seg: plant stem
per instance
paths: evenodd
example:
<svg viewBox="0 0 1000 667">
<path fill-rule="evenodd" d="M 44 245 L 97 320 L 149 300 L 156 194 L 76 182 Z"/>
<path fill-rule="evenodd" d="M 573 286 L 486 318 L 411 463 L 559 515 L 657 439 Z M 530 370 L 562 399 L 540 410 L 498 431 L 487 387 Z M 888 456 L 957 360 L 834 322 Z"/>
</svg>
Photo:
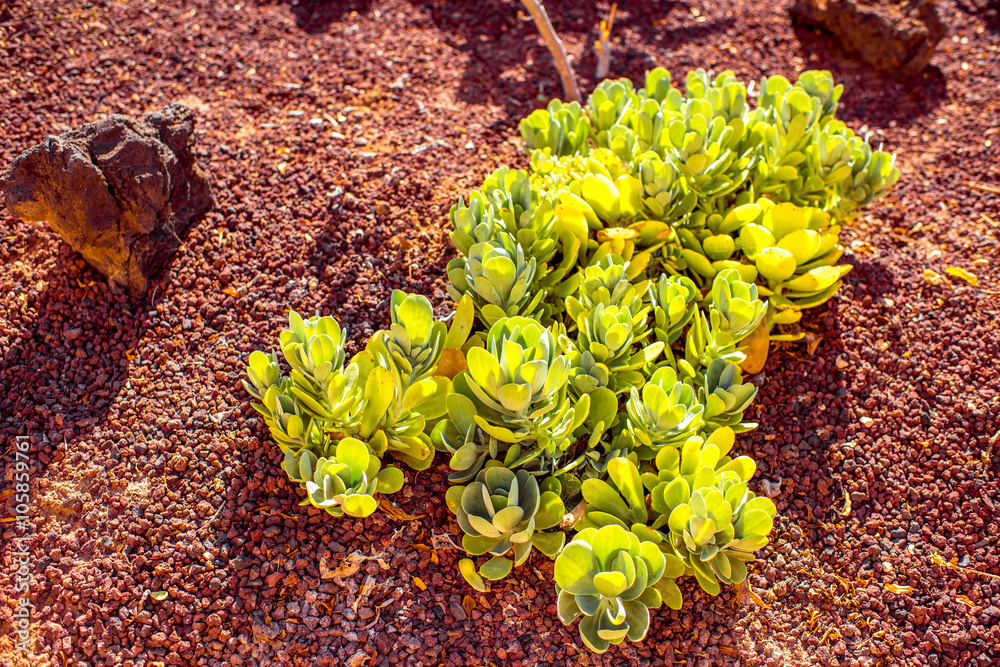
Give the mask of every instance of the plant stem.
<svg viewBox="0 0 1000 667">
<path fill-rule="evenodd" d="M 562 82 L 565 94 L 569 101 L 583 102 L 582 101 L 574 72 L 569 62 L 561 41 L 555 32 L 544 8 L 541 0 L 522 0 L 523 4 L 531 15 L 537 28 L 551 53 Z"/>
</svg>

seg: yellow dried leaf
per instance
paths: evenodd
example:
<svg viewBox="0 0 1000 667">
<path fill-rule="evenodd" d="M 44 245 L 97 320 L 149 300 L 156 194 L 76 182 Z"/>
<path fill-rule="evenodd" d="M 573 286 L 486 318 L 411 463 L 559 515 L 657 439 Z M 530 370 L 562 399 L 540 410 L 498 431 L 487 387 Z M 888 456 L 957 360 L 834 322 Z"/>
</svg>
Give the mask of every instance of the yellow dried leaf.
<svg viewBox="0 0 1000 667">
<path fill-rule="evenodd" d="M 891 592 L 897 594 L 909 594 L 914 591 L 914 587 L 910 586 L 901 586 L 893 584 L 886 584 L 885 588 Z"/>
<path fill-rule="evenodd" d="M 950 561 L 945 561 L 943 557 L 938 553 L 932 553 L 932 562 L 936 565 L 956 570 L 984 576 L 995 579 L 1000 579 L 1000 575 L 982 571 L 957 565 L 958 559 L 953 557 Z"/>
<path fill-rule="evenodd" d="M 427 590 L 427 585 L 419 577 L 413 576 L 413 581 L 416 586 L 422 591 Z"/>
<path fill-rule="evenodd" d="M 379 503 L 379 509 L 380 509 L 391 518 L 398 521 L 410 521 L 417 520 L 423 517 L 425 515 L 410 515 L 383 497 Z"/>
<path fill-rule="evenodd" d="M 922 273 L 923 278 L 931 285 L 939 285 L 945 282 L 945 278 L 932 269 L 925 269 Z"/>
<path fill-rule="evenodd" d="M 844 493 L 844 500 L 845 504 L 844 508 L 841 513 L 842 517 L 846 517 L 850 514 L 852 507 L 852 502 L 849 493 L 845 488 Z"/>
<path fill-rule="evenodd" d="M 284 174 L 289 166 L 287 162 L 281 162 L 276 165 L 276 169 L 278 170 L 280 174 L 284 175 Z"/>
<path fill-rule="evenodd" d="M 470 595 L 465 595 L 462 602 L 462 607 L 465 612 L 467 616 L 471 618 L 472 611 L 475 609 L 476 604 L 474 598 Z"/>
<path fill-rule="evenodd" d="M 978 277 L 964 269 L 957 267 L 949 266 L 944 270 L 950 275 L 963 280 L 974 286 L 978 286 Z"/>
<path fill-rule="evenodd" d="M 771 607 L 765 603 L 755 591 L 751 588 L 749 588 L 748 593 L 750 598 L 754 603 L 757 606 L 764 609 L 770 609 Z"/>
<path fill-rule="evenodd" d="M 958 595 L 954 598 L 962 604 L 970 608 L 974 608 L 976 605 L 970 598 L 964 595 Z"/>
<path fill-rule="evenodd" d="M 822 341 L 823 337 L 811 333 L 807 333 L 805 337 L 805 341 L 807 344 L 807 353 L 809 356 L 813 356 L 818 346 Z"/>
<path fill-rule="evenodd" d="M 158 602 L 162 602 L 168 597 L 168 593 L 165 591 L 157 591 L 155 592 L 151 592 L 150 596 L 154 601 Z"/>
<path fill-rule="evenodd" d="M 768 356 L 770 338 L 765 321 L 760 324 L 742 343 L 747 358 L 740 365 L 741 370 L 745 373 L 751 375 L 761 372 L 766 364 Z"/>
<path fill-rule="evenodd" d="M 452 379 L 459 373 L 467 369 L 467 362 L 465 357 L 461 350 L 454 348 L 445 348 L 442 353 L 436 369 L 436 374 Z"/>
<path fill-rule="evenodd" d="M 239 298 L 240 295 L 238 291 L 230 287 L 228 287 L 223 290 L 223 293 L 234 298 Z"/>
</svg>

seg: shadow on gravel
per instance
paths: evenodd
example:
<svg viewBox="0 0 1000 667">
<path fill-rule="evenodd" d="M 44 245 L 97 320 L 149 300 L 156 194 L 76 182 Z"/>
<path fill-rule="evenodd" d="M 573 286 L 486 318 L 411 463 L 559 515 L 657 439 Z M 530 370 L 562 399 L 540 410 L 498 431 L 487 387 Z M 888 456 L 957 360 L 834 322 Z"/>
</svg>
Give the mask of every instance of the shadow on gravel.
<svg viewBox="0 0 1000 667">
<path fill-rule="evenodd" d="M 799 26 L 794 29 L 806 69 L 826 69 L 832 72 L 835 80 L 845 84 L 845 94 L 838 112 L 840 118 L 849 123 L 853 121 L 884 127 L 892 121 L 902 126 L 912 125 L 931 113 L 948 98 L 946 78 L 936 66 L 930 66 L 915 78 L 908 80 L 896 78 L 882 73 L 846 53 L 832 35 L 819 30 Z"/>
<path fill-rule="evenodd" d="M 126 295 L 112 291 L 101 276 L 88 268 L 81 271 L 72 268 L 73 259 L 67 247 L 58 267 L 44 275 L 43 280 L 49 286 L 34 298 L 25 294 L 25 308 L 37 313 L 28 328 L 21 330 L 4 352 L 0 373 L 0 430 L 17 433 L 25 429 L 32 433 L 59 431 L 63 438 L 47 444 L 52 450 L 72 432 L 72 441 L 83 438 L 105 415 L 128 380 L 129 350 L 144 335 L 148 327 L 142 324 L 142 316 L 149 303 L 130 301 Z M 96 291 L 77 289 L 74 285 L 92 282 L 99 286 Z"/>
<path fill-rule="evenodd" d="M 470 104 L 492 103 L 502 107 L 510 120 L 518 121 L 544 100 L 563 97 L 561 83 L 550 54 L 530 19 L 519 1 L 489 0 L 461 3 L 436 0 L 413 0 L 413 4 L 425 9 L 436 27 L 448 36 L 444 40 L 449 46 L 469 56 L 456 97 Z M 545 5 L 556 32 L 561 38 L 586 44 L 580 59 L 572 62 L 584 99 L 599 81 L 595 80 L 596 57 L 592 42 L 598 37 L 599 24 L 606 14 L 596 4 L 568 0 L 548 0 Z M 657 5 L 653 10 L 644 1 L 617 2 L 619 14 L 631 17 L 627 24 L 649 41 L 655 35 L 662 35 L 664 48 L 673 48 L 734 26 L 735 19 L 727 18 L 704 23 L 692 28 L 665 30 L 651 17 L 662 19 L 675 9 L 685 7 L 682 3 L 669 2 Z M 619 43 L 615 46 L 613 77 L 625 76 L 640 82 L 646 71 L 657 65 L 640 49 Z"/>
<path fill-rule="evenodd" d="M 257 0 L 257 4 L 265 6 L 270 5 L 287 4 L 295 18 L 297 26 L 308 33 L 321 33 L 326 31 L 330 24 L 341 19 L 352 12 L 364 13 L 371 7 L 371 0 Z"/>
</svg>

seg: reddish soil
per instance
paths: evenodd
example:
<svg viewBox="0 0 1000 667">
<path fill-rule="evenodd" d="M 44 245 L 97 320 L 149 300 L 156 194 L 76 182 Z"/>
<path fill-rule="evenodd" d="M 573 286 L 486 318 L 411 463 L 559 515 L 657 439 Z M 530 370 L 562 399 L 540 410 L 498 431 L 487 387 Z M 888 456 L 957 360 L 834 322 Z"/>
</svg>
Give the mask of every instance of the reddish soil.
<svg viewBox="0 0 1000 667">
<path fill-rule="evenodd" d="M 830 37 L 791 26 L 783 1 L 619 2 L 612 73 L 639 79 L 652 65 L 666 66 L 679 81 L 690 67 L 731 68 L 742 78 L 828 67 L 845 86 L 841 117 L 899 155 L 902 183 L 845 231 L 852 271 L 838 297 L 806 318 L 805 327 L 822 339 L 811 355 L 803 344 L 772 352 L 754 415 L 763 426 L 737 443 L 761 463 L 757 481 L 778 503 L 781 518 L 746 591 L 709 598 L 688 580 L 683 611 L 658 610 L 646 641 L 594 656 L 555 617 L 550 563 L 538 557 L 486 595 L 472 593 L 456 572 L 457 553 L 440 536 L 459 533 L 443 505 L 444 463 L 414 476 L 393 502 L 418 521 L 378 514 L 367 520 L 335 520 L 298 506 L 299 490 L 286 484 L 279 457 L 239 383 L 249 351 L 272 346 L 289 309 L 336 314 L 349 329 L 354 350 L 387 321 L 386 302 L 393 287 L 426 294 L 446 310 L 447 208 L 500 164 L 524 165 L 515 122 L 559 88 L 556 73 L 529 20 L 513 0 L 304 2 L 15 0 L 0 7 L 0 166 L 44 137 L 112 113 L 140 114 L 179 100 L 198 109 L 200 157 L 216 187 L 217 205 L 185 238 L 184 247 L 142 302 L 118 296 L 54 234 L 0 214 L 0 419 L 7 495 L 14 468 L 14 434 L 32 441 L 32 649 L 27 657 L 12 647 L 14 522 L 0 523 L 0 665 L 692 665 L 993 665 L 1000 659 L 1000 451 L 1000 300 L 1000 195 L 970 185 L 1000 186 L 1000 17 L 990 0 L 939 1 L 949 32 L 927 72 L 911 83 L 884 77 L 842 55 Z M 608 6 L 550 0 L 547 5 L 590 90 L 598 20 Z M 921 273 L 959 266 L 979 276 L 978 288 L 954 278 L 932 286 Z M 153 602 L 148 591 L 168 591 L 167 601 Z"/>
</svg>

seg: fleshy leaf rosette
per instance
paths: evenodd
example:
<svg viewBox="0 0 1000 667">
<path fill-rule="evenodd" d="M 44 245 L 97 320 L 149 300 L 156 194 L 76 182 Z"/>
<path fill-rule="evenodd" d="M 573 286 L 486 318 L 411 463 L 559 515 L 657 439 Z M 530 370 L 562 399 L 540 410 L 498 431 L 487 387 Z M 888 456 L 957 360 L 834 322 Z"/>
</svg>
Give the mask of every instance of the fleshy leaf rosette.
<svg viewBox="0 0 1000 667">
<path fill-rule="evenodd" d="M 542 532 L 558 525 L 563 518 L 565 508 L 558 494 L 552 491 L 541 491 L 535 477 L 525 470 L 515 472 L 503 467 L 496 466 L 482 469 L 474 481 L 466 486 L 451 486 L 446 495 L 446 503 L 455 512 L 459 525 L 465 534 L 461 543 L 469 555 L 476 556 L 488 553 L 494 556 L 478 572 L 487 579 L 498 580 L 509 574 L 512 568 L 525 562 L 534 546 L 551 558 L 564 546 L 565 534 L 560 531 L 549 533 Z M 513 560 L 504 556 L 513 550 Z"/>
<path fill-rule="evenodd" d="M 693 386 L 679 379 L 673 367 L 665 366 L 656 370 L 641 391 L 633 387 L 627 404 L 628 428 L 637 442 L 644 446 L 639 457 L 645 459 L 652 458 L 661 447 L 679 446 L 689 437 L 696 434 L 703 424 L 702 415 L 704 407 L 697 399 Z"/>
<path fill-rule="evenodd" d="M 641 641 L 647 633 L 650 619 L 649 610 L 659 608 L 663 602 L 662 589 L 665 583 L 682 574 L 684 569 L 682 562 L 674 556 L 663 553 L 654 542 L 642 541 L 634 534 L 617 525 L 610 525 L 602 528 L 587 528 L 579 532 L 556 559 L 554 571 L 558 596 L 558 614 L 562 623 L 568 625 L 583 615 L 579 627 L 582 640 L 593 651 L 603 653 L 612 644 L 621 643 L 626 637 L 633 642 Z"/>
<path fill-rule="evenodd" d="M 402 472 L 398 468 L 390 467 L 382 469 L 380 460 L 372 454 L 365 443 L 355 438 L 346 438 L 338 442 L 332 457 L 318 457 L 307 449 L 297 454 L 287 450 L 282 465 L 291 481 L 296 482 L 306 491 L 307 497 L 300 505 L 311 505 L 324 510 L 334 516 L 347 515 L 357 517 L 366 517 L 373 513 L 378 505 L 374 493 L 395 493 L 402 487 L 404 479 Z"/>
<path fill-rule="evenodd" d="M 740 583 L 747 577 L 746 562 L 754 561 L 754 552 L 767 544 L 776 511 L 775 505 L 769 498 L 756 496 L 747 486 L 757 466 L 750 457 L 742 456 L 732 459 L 727 455 L 735 437 L 730 429 L 717 430 L 708 441 L 693 437 L 680 450 L 672 448 L 661 450 L 656 459 L 657 480 L 644 480 L 647 486 L 658 480 L 651 492 L 651 506 L 654 511 L 667 518 L 671 544 L 706 592 L 716 596 L 720 590 L 719 582 Z"/>
</svg>

